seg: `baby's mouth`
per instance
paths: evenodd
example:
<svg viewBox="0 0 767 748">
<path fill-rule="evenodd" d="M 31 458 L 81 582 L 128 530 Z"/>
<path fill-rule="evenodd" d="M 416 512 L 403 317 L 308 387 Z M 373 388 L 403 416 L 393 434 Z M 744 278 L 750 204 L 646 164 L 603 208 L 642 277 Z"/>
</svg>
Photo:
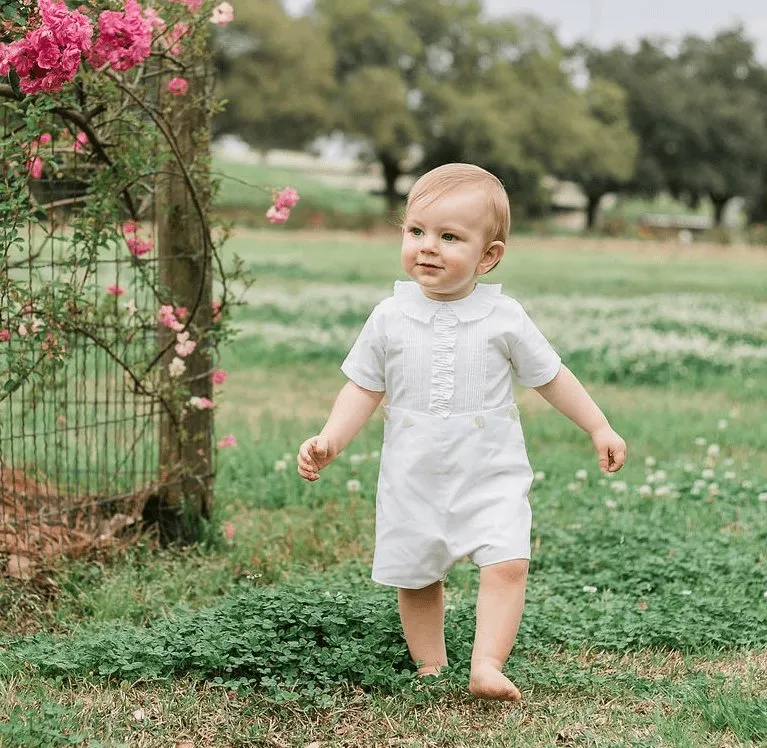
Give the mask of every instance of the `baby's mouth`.
<svg viewBox="0 0 767 748">
<path fill-rule="evenodd" d="M 433 269 L 443 269 L 439 266 L 429 263 L 418 263 L 419 266 L 428 268 Z"/>
</svg>

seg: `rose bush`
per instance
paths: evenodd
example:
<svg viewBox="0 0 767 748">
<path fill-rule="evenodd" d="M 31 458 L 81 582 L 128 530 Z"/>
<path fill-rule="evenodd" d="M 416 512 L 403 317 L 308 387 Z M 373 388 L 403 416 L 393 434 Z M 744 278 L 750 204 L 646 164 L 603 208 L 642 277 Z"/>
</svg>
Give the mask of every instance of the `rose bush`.
<svg viewBox="0 0 767 748">
<path fill-rule="evenodd" d="M 18 0 L 0 24 L 0 96 L 5 118 L 4 163 L 0 185 L 0 242 L 4 272 L 0 276 L 0 403 L 31 379 L 50 383 L 83 338 L 102 348 L 123 370 L 135 392 L 159 400 L 177 421 L 190 409 L 212 409 L 214 402 L 192 395 L 184 378 L 185 360 L 201 345 L 213 361 L 219 344 L 232 336 L 229 311 L 234 299 L 231 287 L 247 288 L 250 281 L 241 262 L 225 263 L 220 251 L 229 229 L 212 223 L 208 209 L 217 185 L 210 177 L 207 141 L 189 158 L 180 147 L 183 108 L 203 108 L 211 115 L 219 105 L 210 93 L 205 67 L 209 31 L 233 21 L 232 5 L 199 0 L 88 0 L 82 4 L 60 0 Z M 159 286 L 152 226 L 145 220 L 155 202 L 159 180 L 173 170 L 182 175 L 189 197 L 189 220 L 199 225 L 218 294 L 209 312 L 181 306 L 172 289 Z M 137 329 L 168 328 L 176 335 L 159 355 L 155 349 L 125 354 L 125 343 L 137 339 Z M 283 223 L 299 198 L 294 189 L 274 191 L 274 204 L 266 215 L 270 222 Z M 55 241 L 55 274 L 35 263 L 39 245 Z M 105 257 L 118 257 L 113 283 L 96 282 Z M 216 367 L 209 372 L 213 383 L 222 384 L 227 374 Z M 232 446 L 237 440 L 226 438 L 220 446 Z M 64 226 L 56 217 L 64 210 Z"/>
</svg>

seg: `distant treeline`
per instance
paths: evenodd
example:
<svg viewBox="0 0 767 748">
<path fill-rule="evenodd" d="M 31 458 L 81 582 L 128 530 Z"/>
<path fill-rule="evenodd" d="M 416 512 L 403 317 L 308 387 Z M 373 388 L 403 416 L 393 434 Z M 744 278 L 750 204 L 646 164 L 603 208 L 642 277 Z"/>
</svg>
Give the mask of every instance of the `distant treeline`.
<svg viewBox="0 0 767 748">
<path fill-rule="evenodd" d="M 466 0 L 318 0 L 301 18 L 287 14 L 277 0 L 242 0 L 235 2 L 236 22 L 216 32 L 215 49 L 220 94 L 229 102 L 214 123 L 218 134 L 235 133 L 257 149 L 304 147 L 321 135 L 339 131 L 364 144 L 370 159 L 380 163 L 390 205 L 399 201 L 395 186 L 400 175 L 450 161 L 474 161 L 499 174 L 513 195 L 516 211 L 529 217 L 544 215 L 550 205 L 542 181 L 547 174 L 578 183 L 588 198 L 589 227 L 594 221 L 602 197 L 610 191 L 650 197 L 664 191 L 695 208 L 703 197 L 712 201 L 717 225 L 730 198 L 744 197 L 750 222 L 767 220 L 767 69 L 756 58 L 755 46 L 742 27 L 728 28 L 711 38 L 641 39 L 637 48 L 596 49 L 585 44 L 564 47 L 552 27 L 532 15 L 486 18 L 479 3 Z"/>
</svg>

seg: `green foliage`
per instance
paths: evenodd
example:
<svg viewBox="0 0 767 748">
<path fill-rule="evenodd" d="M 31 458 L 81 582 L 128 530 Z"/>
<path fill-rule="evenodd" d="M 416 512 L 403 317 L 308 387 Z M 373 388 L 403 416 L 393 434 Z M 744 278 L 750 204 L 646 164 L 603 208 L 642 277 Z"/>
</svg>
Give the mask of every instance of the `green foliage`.
<svg viewBox="0 0 767 748">
<path fill-rule="evenodd" d="M 362 595 L 329 590 L 325 585 L 250 590 L 233 595 L 216 606 L 181 613 L 143 629 L 120 625 L 87 630 L 65 641 L 39 635 L 0 656 L 10 671 L 29 666 L 44 675 L 91 675 L 117 678 L 146 679 L 191 673 L 228 687 L 248 686 L 261 688 L 278 700 L 312 699 L 324 691 L 348 682 L 393 690 L 412 677 L 412 669 L 402 637 L 396 607 L 385 603 L 385 593 Z"/>
<path fill-rule="evenodd" d="M 302 148 L 331 126 L 330 98 L 334 90 L 333 67 L 334 62 L 333 51 L 319 26 L 308 17 L 294 18 L 273 0 L 248 0 L 237 5 L 234 22 L 217 33 L 215 59 L 221 83 L 219 94 L 229 103 L 216 119 L 214 125 L 217 133 L 236 133 L 256 149 L 266 150 L 277 147 Z"/>
<path fill-rule="evenodd" d="M 754 45 L 745 35 L 744 28 L 721 31 L 710 40 L 691 35 L 684 38 L 675 50 L 669 43 L 643 39 L 636 53 L 619 46 L 607 51 L 588 50 L 587 61 L 592 73 L 620 84 L 628 93 L 629 120 L 641 143 L 634 188 L 649 195 L 664 187 L 674 195 L 694 203 L 705 195 L 714 202 L 717 224 L 727 201 L 737 195 L 753 196 L 761 189 L 761 170 L 753 166 L 763 164 L 767 153 L 759 133 L 764 130 L 767 113 L 763 105 L 766 72 L 756 59 Z"/>
</svg>

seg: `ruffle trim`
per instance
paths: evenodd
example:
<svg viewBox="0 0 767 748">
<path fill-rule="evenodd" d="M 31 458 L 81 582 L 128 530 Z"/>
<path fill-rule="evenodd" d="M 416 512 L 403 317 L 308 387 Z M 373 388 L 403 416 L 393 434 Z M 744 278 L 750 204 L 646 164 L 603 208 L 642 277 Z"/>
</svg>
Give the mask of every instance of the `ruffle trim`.
<svg viewBox="0 0 767 748">
<path fill-rule="evenodd" d="M 434 340 L 432 358 L 429 410 L 436 415 L 445 416 L 450 415 L 455 385 L 455 364 L 458 318 L 451 308 L 447 307 L 437 310 L 434 322 Z"/>
</svg>

